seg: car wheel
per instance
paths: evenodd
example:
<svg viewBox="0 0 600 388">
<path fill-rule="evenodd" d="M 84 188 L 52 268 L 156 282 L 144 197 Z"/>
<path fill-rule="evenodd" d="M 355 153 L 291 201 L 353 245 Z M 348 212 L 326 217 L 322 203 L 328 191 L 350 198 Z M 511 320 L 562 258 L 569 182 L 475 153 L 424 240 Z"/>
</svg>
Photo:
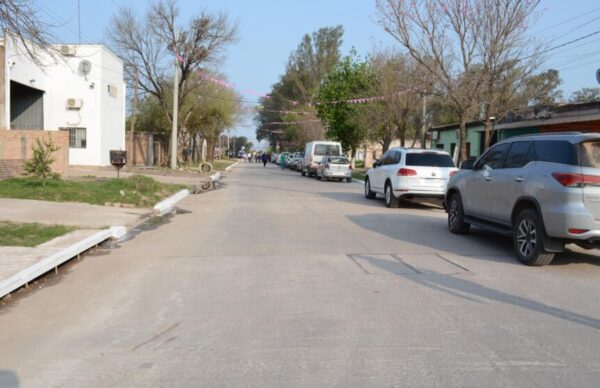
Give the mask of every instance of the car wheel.
<svg viewBox="0 0 600 388">
<path fill-rule="evenodd" d="M 352 178 L 347 178 L 346 181 L 348 183 L 352 183 Z"/>
<path fill-rule="evenodd" d="M 451 233 L 458 234 L 465 234 L 470 230 L 470 225 L 464 221 L 464 211 L 460 194 L 453 194 L 450 199 L 447 210 L 448 214 L 448 226 Z"/>
<path fill-rule="evenodd" d="M 303 177 L 306 176 L 306 171 L 305 173 L 304 168 L 301 172 L 301 174 Z"/>
<path fill-rule="evenodd" d="M 532 209 L 526 209 L 517 216 L 513 229 L 513 236 L 514 246 L 517 256 L 522 263 L 532 266 L 543 266 L 549 264 L 553 259 L 555 254 L 551 252 L 546 252 L 544 245 L 544 232 L 542 223 L 536 211 Z"/>
<path fill-rule="evenodd" d="M 385 188 L 385 203 L 388 208 L 397 208 L 399 205 L 400 200 L 394 196 L 392 186 L 389 182 L 387 182 Z"/>
<path fill-rule="evenodd" d="M 365 181 L 364 190 L 365 188 L 365 197 L 368 199 L 375 199 L 376 197 L 376 193 L 371 190 L 370 182 L 368 178 L 366 178 Z"/>
</svg>

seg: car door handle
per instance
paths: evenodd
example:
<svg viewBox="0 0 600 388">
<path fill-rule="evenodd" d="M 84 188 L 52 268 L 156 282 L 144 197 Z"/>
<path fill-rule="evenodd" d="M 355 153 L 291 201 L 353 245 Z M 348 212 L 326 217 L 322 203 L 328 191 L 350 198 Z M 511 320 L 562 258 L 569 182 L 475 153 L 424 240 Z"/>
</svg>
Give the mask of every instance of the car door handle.
<svg viewBox="0 0 600 388">
<path fill-rule="evenodd" d="M 519 183 L 520 183 L 524 182 L 524 178 L 520 177 L 516 178 L 515 177 L 515 181 Z"/>
<path fill-rule="evenodd" d="M 493 179 L 490 177 L 485 177 L 486 182 L 487 181 L 491 181 Z"/>
</svg>

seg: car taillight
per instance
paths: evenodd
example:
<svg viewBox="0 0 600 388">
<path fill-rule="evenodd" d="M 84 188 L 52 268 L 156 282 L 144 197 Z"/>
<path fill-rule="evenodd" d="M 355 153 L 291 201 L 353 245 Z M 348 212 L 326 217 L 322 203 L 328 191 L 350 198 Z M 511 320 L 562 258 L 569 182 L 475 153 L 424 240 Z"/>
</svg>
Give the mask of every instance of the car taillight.
<svg viewBox="0 0 600 388">
<path fill-rule="evenodd" d="M 587 229 L 583 229 L 571 228 L 567 230 L 570 234 L 574 234 L 576 235 L 583 234 L 589 231 Z"/>
<path fill-rule="evenodd" d="M 572 173 L 553 173 L 552 176 L 562 185 L 566 187 L 575 188 L 582 187 L 589 184 L 592 185 L 600 185 L 600 176 L 587 175 Z"/>
<path fill-rule="evenodd" d="M 404 168 L 400 168 L 397 172 L 396 176 L 416 176 L 417 174 L 416 170 Z"/>
<path fill-rule="evenodd" d="M 353 170 L 353 169 L 352 165 L 349 165 L 349 170 Z"/>
<path fill-rule="evenodd" d="M 326 163 L 325 166 L 326 169 L 330 169 L 330 164 L 328 163 Z"/>
<path fill-rule="evenodd" d="M 458 172 L 458 170 L 454 170 L 449 172 L 449 176 L 451 177 L 455 176 Z"/>
</svg>

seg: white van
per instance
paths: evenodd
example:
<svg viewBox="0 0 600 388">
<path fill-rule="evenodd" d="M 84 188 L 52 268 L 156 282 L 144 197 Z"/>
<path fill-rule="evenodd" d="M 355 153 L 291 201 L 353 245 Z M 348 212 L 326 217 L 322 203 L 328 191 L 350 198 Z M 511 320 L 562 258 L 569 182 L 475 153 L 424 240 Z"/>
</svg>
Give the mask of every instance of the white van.
<svg viewBox="0 0 600 388">
<path fill-rule="evenodd" d="M 309 175 L 307 176 L 312 176 L 316 175 L 318 165 L 325 156 L 343 156 L 342 146 L 340 142 L 324 141 L 315 141 L 306 144 L 306 145 L 302 167 L 302 176 Z"/>
</svg>

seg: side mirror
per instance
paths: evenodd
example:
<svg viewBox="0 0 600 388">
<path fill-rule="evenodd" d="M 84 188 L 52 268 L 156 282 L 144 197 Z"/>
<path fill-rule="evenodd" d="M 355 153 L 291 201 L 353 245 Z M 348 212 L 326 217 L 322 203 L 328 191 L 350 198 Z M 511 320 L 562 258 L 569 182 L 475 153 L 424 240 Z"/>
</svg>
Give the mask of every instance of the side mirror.
<svg viewBox="0 0 600 388">
<path fill-rule="evenodd" d="M 468 159 L 463 162 L 462 163 L 460 168 L 466 170 L 473 170 L 474 168 L 475 160 L 473 159 Z"/>
<path fill-rule="evenodd" d="M 376 160 L 373 164 L 373 168 L 377 168 L 379 165 L 379 160 Z"/>
</svg>

